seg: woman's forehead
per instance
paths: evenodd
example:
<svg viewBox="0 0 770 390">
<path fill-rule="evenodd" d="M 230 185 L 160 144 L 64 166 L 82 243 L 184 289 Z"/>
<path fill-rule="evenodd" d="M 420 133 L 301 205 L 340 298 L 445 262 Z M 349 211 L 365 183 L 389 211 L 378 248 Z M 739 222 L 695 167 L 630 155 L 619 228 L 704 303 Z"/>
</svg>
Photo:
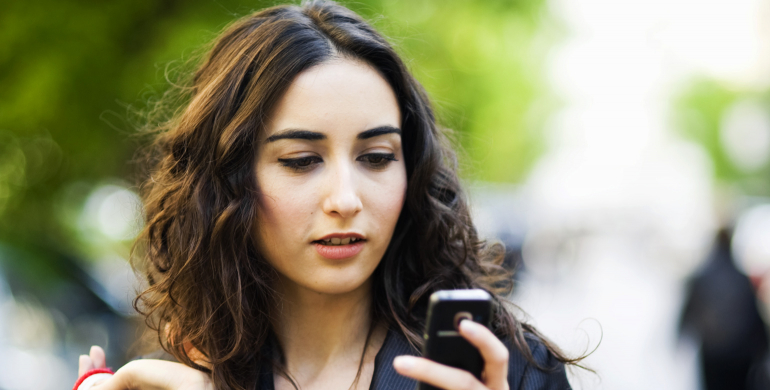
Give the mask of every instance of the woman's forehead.
<svg viewBox="0 0 770 390">
<path fill-rule="evenodd" d="M 386 125 L 399 128 L 401 124 L 401 114 L 395 94 L 386 80 L 371 66 L 361 61 L 341 58 L 328 61 L 305 70 L 295 78 L 277 104 L 268 123 L 265 136 L 269 137 L 272 133 L 288 128 L 297 128 L 323 132 L 332 131 L 336 129 L 361 130 Z"/>
</svg>

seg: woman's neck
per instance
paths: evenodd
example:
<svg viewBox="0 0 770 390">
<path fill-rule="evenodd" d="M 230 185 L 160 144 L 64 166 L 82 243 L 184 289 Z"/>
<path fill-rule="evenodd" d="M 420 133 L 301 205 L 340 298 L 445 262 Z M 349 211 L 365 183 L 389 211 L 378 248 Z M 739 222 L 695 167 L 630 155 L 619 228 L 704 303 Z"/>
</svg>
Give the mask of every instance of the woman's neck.
<svg viewBox="0 0 770 390">
<path fill-rule="evenodd" d="M 279 288 L 282 298 L 277 309 L 276 322 L 274 328 L 284 356 L 287 370 L 294 380 L 298 381 L 302 389 L 319 388 L 347 388 L 353 383 L 359 367 L 372 323 L 371 308 L 371 281 L 369 280 L 356 290 L 342 294 L 320 294 L 290 283 L 281 283 Z M 377 328 L 370 338 L 366 355 L 363 362 L 365 366 L 361 373 L 361 378 L 368 386 L 373 368 L 374 357 L 384 341 L 385 330 Z"/>
</svg>

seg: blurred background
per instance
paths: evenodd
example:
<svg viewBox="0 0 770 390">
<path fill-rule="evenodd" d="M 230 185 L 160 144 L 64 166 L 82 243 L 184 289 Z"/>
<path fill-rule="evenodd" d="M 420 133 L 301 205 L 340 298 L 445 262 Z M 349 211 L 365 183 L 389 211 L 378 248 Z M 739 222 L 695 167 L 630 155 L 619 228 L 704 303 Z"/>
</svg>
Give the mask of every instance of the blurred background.
<svg viewBox="0 0 770 390">
<path fill-rule="evenodd" d="M 456 141 L 462 148 L 462 175 L 468 186 L 479 231 L 506 244 L 509 263 L 518 269 L 513 299 L 523 316 L 574 356 L 596 350 L 583 362 L 597 374 L 575 368 L 569 375 L 576 389 L 769 389 L 768 334 L 770 307 L 770 0 L 703 1 L 681 0 L 614 1 L 610 0 L 360 0 L 341 2 L 364 16 L 389 37 L 434 99 L 442 124 L 456 131 Z M 142 322 L 130 306 L 138 285 L 127 261 L 131 243 L 141 226 L 141 203 L 136 193 L 139 167 L 131 161 L 145 140 L 136 137 L 137 115 L 166 90 L 165 69 L 188 59 L 233 19 L 277 2 L 221 0 L 175 1 L 8 1 L 0 2 L 0 389 L 68 389 L 76 378 L 77 357 L 95 343 L 106 347 L 109 365 L 118 367 L 141 352 Z"/>
</svg>

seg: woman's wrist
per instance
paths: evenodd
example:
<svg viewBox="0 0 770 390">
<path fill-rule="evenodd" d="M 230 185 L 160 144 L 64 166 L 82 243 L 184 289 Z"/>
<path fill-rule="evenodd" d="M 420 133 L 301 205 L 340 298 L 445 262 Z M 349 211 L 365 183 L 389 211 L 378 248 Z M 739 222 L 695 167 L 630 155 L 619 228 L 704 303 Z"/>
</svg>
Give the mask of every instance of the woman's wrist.
<svg viewBox="0 0 770 390">
<path fill-rule="evenodd" d="M 114 375 L 114 373 L 111 369 L 107 368 L 98 368 L 87 371 L 79 377 L 72 390 L 87 390 L 99 382 L 107 379 Z"/>
</svg>

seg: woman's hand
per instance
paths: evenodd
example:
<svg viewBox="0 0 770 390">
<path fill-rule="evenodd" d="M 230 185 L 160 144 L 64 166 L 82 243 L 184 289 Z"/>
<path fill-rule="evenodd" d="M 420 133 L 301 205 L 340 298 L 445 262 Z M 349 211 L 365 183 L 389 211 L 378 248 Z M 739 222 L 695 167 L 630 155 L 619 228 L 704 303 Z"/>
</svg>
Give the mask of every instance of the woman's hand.
<svg viewBox="0 0 770 390">
<path fill-rule="evenodd" d="M 204 390 L 215 390 L 208 375 L 200 371 L 179 363 L 152 359 L 141 359 L 129 362 L 117 371 L 114 376 L 90 388 L 92 390 L 175 390 L 179 389 Z M 93 346 L 89 355 L 81 355 L 79 362 L 79 376 L 90 370 L 106 367 L 104 350 L 97 346 Z"/>
<path fill-rule="evenodd" d="M 105 352 L 101 347 L 97 346 L 92 346 L 90 350 L 89 355 L 80 355 L 79 360 L 79 365 L 78 376 L 81 376 L 90 370 L 102 368 L 106 368 L 106 363 Z"/>
<path fill-rule="evenodd" d="M 459 330 L 461 335 L 479 350 L 485 362 L 485 367 L 480 381 L 467 371 L 440 364 L 424 358 L 411 356 L 400 356 L 394 359 L 394 367 L 399 374 L 421 381 L 446 390 L 510 390 L 507 380 L 509 352 L 503 343 L 488 329 L 482 325 L 467 320 L 460 322 Z"/>
</svg>

